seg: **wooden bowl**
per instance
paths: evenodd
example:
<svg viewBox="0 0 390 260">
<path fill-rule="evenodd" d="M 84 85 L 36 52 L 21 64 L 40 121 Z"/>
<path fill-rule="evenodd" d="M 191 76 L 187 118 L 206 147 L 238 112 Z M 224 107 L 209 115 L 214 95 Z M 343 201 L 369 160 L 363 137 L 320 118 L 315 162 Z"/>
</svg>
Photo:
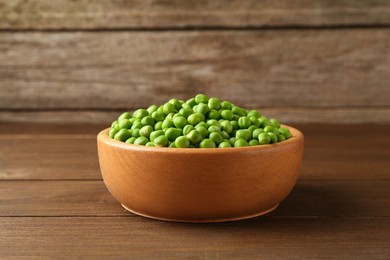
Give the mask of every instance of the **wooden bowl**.
<svg viewBox="0 0 390 260">
<path fill-rule="evenodd" d="M 114 197 L 129 211 L 139 215 L 161 220 L 188 222 L 216 222 L 237 220 L 255 217 L 269 212 L 276 208 L 283 199 L 289 194 L 296 182 L 302 159 L 304 140 L 302 133 L 294 128 L 286 126 L 291 131 L 292 137 L 285 141 L 274 144 L 237 148 L 211 148 L 207 149 L 191 148 L 162 148 L 133 145 L 111 139 L 108 135 L 109 128 L 104 130 L 98 134 L 98 151 L 101 170 L 105 184 Z"/>
</svg>

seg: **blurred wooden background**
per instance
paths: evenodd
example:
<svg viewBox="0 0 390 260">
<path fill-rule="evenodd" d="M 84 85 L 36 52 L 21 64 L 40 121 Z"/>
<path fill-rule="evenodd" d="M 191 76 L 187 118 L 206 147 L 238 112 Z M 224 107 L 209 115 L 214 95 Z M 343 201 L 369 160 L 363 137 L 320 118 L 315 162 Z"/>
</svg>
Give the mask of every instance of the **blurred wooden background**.
<svg viewBox="0 0 390 260">
<path fill-rule="evenodd" d="M 102 1 L 38 0 L 18 1 L 0 0 L 0 121 L 39 122 L 57 122 L 61 123 L 82 122 L 109 123 L 121 111 L 163 102 L 173 97 L 186 99 L 200 92 L 230 100 L 240 105 L 261 110 L 265 114 L 287 122 L 316 122 L 335 123 L 390 122 L 390 0 L 292 1 L 252 0 L 238 1 Z"/>
</svg>

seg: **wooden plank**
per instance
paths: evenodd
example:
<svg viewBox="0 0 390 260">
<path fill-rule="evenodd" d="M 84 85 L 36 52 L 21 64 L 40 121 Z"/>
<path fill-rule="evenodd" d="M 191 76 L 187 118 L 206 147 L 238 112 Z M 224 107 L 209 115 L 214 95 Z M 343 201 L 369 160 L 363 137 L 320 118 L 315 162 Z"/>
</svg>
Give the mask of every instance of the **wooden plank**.
<svg viewBox="0 0 390 260">
<path fill-rule="evenodd" d="M 107 124 L 97 123 L 93 120 L 89 121 L 89 120 L 79 123 L 75 123 L 69 124 L 64 121 L 59 120 L 60 123 L 53 124 L 47 123 L 27 123 L 26 124 L 27 120 L 17 123 L 8 121 L 4 122 L 0 121 L 0 138 L 3 139 L 7 136 L 15 136 L 15 137 L 37 135 L 39 136 L 44 135 L 51 135 L 55 136 L 62 135 L 62 136 L 69 135 L 97 135 L 101 130 L 106 128 L 110 126 L 109 120 Z M 115 113 L 110 120 L 117 117 L 119 113 Z M 59 114 L 56 116 L 61 117 L 64 115 Z M 78 115 L 78 112 L 72 114 Z M 35 116 L 34 114 L 30 116 Z M 26 119 L 28 118 L 26 115 Z"/>
<path fill-rule="evenodd" d="M 66 29 L 125 28 L 175 28 L 220 26 L 225 27 L 270 26 L 291 26 L 348 25 L 386 25 L 390 23 L 390 6 L 388 1 L 382 0 L 375 0 L 355 2 L 350 0 L 334 1 L 325 0 L 317 1 L 301 1 L 297 2 L 285 1 L 250 0 L 242 1 L 172 1 L 102 1 L 54 1 L 50 0 L 12 1 L 0 0 L 0 29 Z"/>
<path fill-rule="evenodd" d="M 202 91 L 250 108 L 261 107 L 329 108 L 328 117 L 332 118 L 332 108 L 384 108 L 382 115 L 388 114 L 388 106 L 390 102 L 390 50 L 387 45 L 390 40 L 389 29 L 334 30 L 196 31 L 176 32 L 172 31 L 154 32 L 66 32 L 2 33 L 0 44 L 0 83 L 1 109 L 9 110 L 28 109 L 95 109 L 122 110 L 163 103 L 173 97 L 188 98 Z M 305 109 L 301 118 L 312 115 Z"/>
<path fill-rule="evenodd" d="M 0 181 L 0 216 L 127 216 L 132 215 L 124 210 L 109 193 L 102 181 L 26 181 Z M 288 198 L 274 212 L 270 213 L 271 217 L 370 217 L 390 217 L 390 181 L 308 181 L 300 180 Z"/>
<path fill-rule="evenodd" d="M 65 136 L 53 137 L 52 135 L 36 136 L 32 135 L 25 138 L 21 137 L 0 139 L 0 166 L 0 179 L 101 179 L 97 154 L 96 135 Z"/>
<path fill-rule="evenodd" d="M 10 180 L 31 179 L 101 179 L 96 148 L 96 133 L 105 126 L 93 126 L 88 132 L 84 127 L 69 125 L 55 126 L 32 125 L 21 128 L 20 124 L 11 125 L 0 129 L 0 179 Z M 305 146 L 303 163 L 300 178 L 305 179 L 330 179 L 339 180 L 347 179 L 364 180 L 390 180 L 388 172 L 390 166 L 389 155 L 390 140 L 387 133 L 388 125 L 371 125 L 295 125 L 305 134 Z M 43 129 L 39 134 L 37 127 Z M 56 130 L 56 135 L 49 129 Z M 63 134 L 69 131 L 73 134 Z"/>
<path fill-rule="evenodd" d="M 162 258 L 176 259 L 191 258 L 200 258 L 227 259 L 231 258 L 254 259 L 288 259 L 292 258 L 303 259 L 331 258 L 340 259 L 388 259 L 390 255 L 390 218 L 330 218 L 290 219 L 259 218 L 254 220 L 210 225 L 182 224 L 153 221 L 142 218 L 110 217 L 102 218 L 49 218 L 27 217 L 25 218 L 0 218 L 0 234 L 2 238 L 0 242 L 0 256 L 4 257 L 19 256 L 59 257 L 67 258 L 84 257 L 101 258 L 134 258 L 139 259 Z"/>
<path fill-rule="evenodd" d="M 390 108 L 370 108 L 366 107 L 340 108 L 317 108 L 281 107 L 265 107 L 257 109 L 267 116 L 276 118 L 283 122 L 292 124 L 301 123 L 339 123 L 343 124 L 358 123 L 390 123 Z M 101 111 L 97 110 L 91 111 L 80 110 L 74 111 L 57 111 L 33 111 L 29 110 L 25 111 L 0 111 L 0 124 L 5 124 L 18 122 L 21 123 L 42 123 L 69 124 L 98 124 L 107 126 L 121 114 L 119 113 L 132 109 L 124 109 L 116 111 Z"/>
</svg>

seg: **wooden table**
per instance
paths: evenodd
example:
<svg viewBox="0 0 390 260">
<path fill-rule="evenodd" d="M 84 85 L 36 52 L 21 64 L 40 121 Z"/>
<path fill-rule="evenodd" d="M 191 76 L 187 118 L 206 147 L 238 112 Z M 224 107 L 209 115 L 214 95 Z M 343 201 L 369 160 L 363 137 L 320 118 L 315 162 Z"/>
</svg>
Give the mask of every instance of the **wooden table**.
<svg viewBox="0 0 390 260">
<path fill-rule="evenodd" d="M 111 196 L 102 182 L 98 164 L 95 138 L 102 125 L 64 125 L 16 124 L 0 123 L 0 257 L 20 256 L 79 257 L 132 257 L 143 258 L 158 257 L 181 258 L 248 258 L 261 257 L 266 259 L 283 258 L 369 258 L 390 259 L 390 142 L 389 125 L 295 125 L 305 133 L 305 148 L 304 161 L 299 181 L 293 191 L 277 210 L 265 216 L 244 221 L 215 224 L 187 224 L 163 222 L 136 216 L 125 211 Z"/>
</svg>

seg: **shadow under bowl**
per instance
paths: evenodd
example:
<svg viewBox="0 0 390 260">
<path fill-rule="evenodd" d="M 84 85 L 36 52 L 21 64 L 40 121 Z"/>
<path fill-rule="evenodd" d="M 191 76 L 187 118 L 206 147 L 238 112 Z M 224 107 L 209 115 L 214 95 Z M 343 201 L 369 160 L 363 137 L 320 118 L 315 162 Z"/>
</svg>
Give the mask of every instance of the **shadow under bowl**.
<svg viewBox="0 0 390 260">
<path fill-rule="evenodd" d="M 97 141 L 100 167 L 105 184 L 111 193 L 122 205 L 127 210 L 142 216 L 162 220 L 184 222 L 218 222 L 244 219 L 258 216 L 269 212 L 276 208 L 279 204 L 289 193 L 296 183 L 302 159 L 304 140 L 302 133 L 296 129 L 285 125 L 293 135 L 290 139 L 274 144 L 235 148 L 211 148 L 207 149 L 193 148 L 178 148 L 150 147 L 129 144 L 111 139 L 108 135 L 109 128 L 98 133 Z"/>
</svg>

